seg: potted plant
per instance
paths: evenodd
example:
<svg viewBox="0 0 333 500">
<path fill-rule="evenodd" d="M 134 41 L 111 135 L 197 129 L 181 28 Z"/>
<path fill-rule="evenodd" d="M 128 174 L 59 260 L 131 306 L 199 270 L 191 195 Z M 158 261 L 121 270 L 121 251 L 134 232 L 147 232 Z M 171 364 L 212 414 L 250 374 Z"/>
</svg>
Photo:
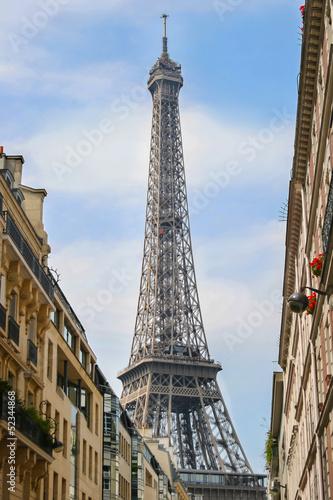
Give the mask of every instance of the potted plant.
<svg viewBox="0 0 333 500">
<path fill-rule="evenodd" d="M 309 304 L 307 310 L 307 315 L 313 315 L 317 299 L 315 291 L 311 296 L 308 296 Z"/>
<path fill-rule="evenodd" d="M 312 273 L 312 277 L 316 276 L 318 277 L 320 276 L 322 272 L 322 268 L 324 260 L 324 254 L 322 253 L 323 254 L 319 254 L 317 258 L 314 258 L 312 262 L 309 265 L 311 269 Z"/>
</svg>

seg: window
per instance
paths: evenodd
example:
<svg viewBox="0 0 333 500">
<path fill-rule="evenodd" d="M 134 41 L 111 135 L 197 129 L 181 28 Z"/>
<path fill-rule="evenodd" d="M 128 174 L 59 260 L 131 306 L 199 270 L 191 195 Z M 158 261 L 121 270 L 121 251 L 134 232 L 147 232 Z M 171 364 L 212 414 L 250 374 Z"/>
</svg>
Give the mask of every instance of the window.
<svg viewBox="0 0 333 500">
<path fill-rule="evenodd" d="M 51 404 L 48 402 L 46 402 L 46 415 L 49 419 L 51 416 Z"/>
<path fill-rule="evenodd" d="M 35 337 L 36 323 L 36 319 L 34 318 L 33 317 L 30 321 L 28 329 L 28 336 L 29 340 L 35 344 Z"/>
<path fill-rule="evenodd" d="M 76 341 L 76 337 L 75 335 L 67 323 L 68 322 L 65 322 L 64 329 L 64 338 L 67 343 L 72 351 L 75 353 Z"/>
<path fill-rule="evenodd" d="M 21 207 L 24 200 L 24 196 L 22 192 L 19 188 L 16 188 L 12 189 L 13 194 L 15 198 L 18 202 Z"/>
<path fill-rule="evenodd" d="M 103 478 L 103 490 L 110 490 L 111 488 L 111 483 L 110 479 L 106 478 Z"/>
<path fill-rule="evenodd" d="M 67 450 L 68 432 L 68 424 L 67 420 L 64 419 L 63 422 L 63 445 L 64 443 L 63 456 L 66 457 L 67 457 Z"/>
<path fill-rule="evenodd" d="M 53 370 L 53 344 L 49 339 L 48 344 L 48 358 L 47 371 L 47 375 L 50 380 L 52 380 Z"/>
<path fill-rule="evenodd" d="M 89 478 L 92 479 L 92 470 L 93 468 L 92 459 L 93 461 L 92 456 L 92 448 L 93 447 L 89 446 Z"/>
<path fill-rule="evenodd" d="M 97 403 L 96 402 L 95 409 L 95 432 L 98 436 L 98 430 L 99 414 L 99 407 Z"/>
<path fill-rule="evenodd" d="M 33 407 L 34 405 L 34 398 L 33 393 L 32 393 L 29 391 L 28 390 L 27 405 L 29 407 Z"/>
<path fill-rule="evenodd" d="M 64 478 L 62 478 L 62 494 L 61 499 L 63 500 L 67 500 L 67 497 L 68 499 L 66 492 L 67 494 L 66 487 L 66 479 Z"/>
<path fill-rule="evenodd" d="M 86 389 L 81 389 L 81 411 L 84 415 L 87 421 L 87 424 L 90 429 L 90 394 L 88 390 Z"/>
<path fill-rule="evenodd" d="M 98 484 L 98 454 L 99 453 L 95 452 L 95 466 L 94 477 L 95 475 L 94 480 L 95 484 Z"/>
<path fill-rule="evenodd" d="M 87 354 L 85 350 L 82 348 L 80 348 L 79 359 L 80 362 L 85 369 L 86 369 Z"/>
<path fill-rule="evenodd" d="M 107 413 L 104 413 L 104 432 L 111 432 L 111 414 Z M 121 435 L 120 437 L 122 437 Z"/>
<path fill-rule="evenodd" d="M 58 411 L 55 411 L 55 436 L 57 440 L 61 440 L 59 438 L 59 429 L 60 419 L 60 415 Z"/>
<path fill-rule="evenodd" d="M 152 484 L 152 475 L 148 470 L 147 468 L 146 470 L 146 476 L 145 481 L 148 486 L 152 486 L 153 482 Z"/>
<path fill-rule="evenodd" d="M 15 294 L 13 294 L 12 297 L 9 302 L 9 316 L 11 316 L 15 321 L 16 319 L 17 301 L 17 295 Z"/>
<path fill-rule="evenodd" d="M 93 374 L 94 364 L 91 360 L 90 365 L 90 377 L 93 378 Z"/>
<path fill-rule="evenodd" d="M 58 500 L 58 475 L 55 471 L 54 473 L 53 480 L 53 500 Z"/>
<path fill-rule="evenodd" d="M 56 311 L 52 311 L 50 317 L 51 315 L 51 320 L 52 322 L 59 331 L 60 317 L 60 312 L 57 308 Z"/>
<path fill-rule="evenodd" d="M 5 179 L 10 189 L 12 189 L 13 188 L 14 180 L 13 174 L 7 169 L 1 169 L 1 173 Z"/>
<path fill-rule="evenodd" d="M 86 459 L 87 445 L 86 441 L 83 438 L 83 454 L 82 467 L 82 471 L 85 475 L 86 473 Z"/>
</svg>

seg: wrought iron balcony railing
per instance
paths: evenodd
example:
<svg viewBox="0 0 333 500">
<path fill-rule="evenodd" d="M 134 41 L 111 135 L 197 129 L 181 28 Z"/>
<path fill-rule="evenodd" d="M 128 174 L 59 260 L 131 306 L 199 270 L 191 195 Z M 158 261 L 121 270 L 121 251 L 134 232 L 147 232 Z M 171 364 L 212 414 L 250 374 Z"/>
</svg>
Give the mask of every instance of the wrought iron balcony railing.
<svg viewBox="0 0 333 500">
<path fill-rule="evenodd" d="M 19 404 L 15 404 L 15 428 L 23 434 L 28 438 L 34 443 L 41 448 L 47 453 L 52 456 L 52 437 L 49 433 L 44 431 L 30 416 L 26 414 Z M 8 423 L 8 395 L 4 392 L 0 392 L 0 419 L 6 420 Z"/>
<path fill-rule="evenodd" d="M 38 350 L 36 345 L 29 339 L 28 340 L 28 353 L 27 360 L 30 361 L 37 367 L 37 358 Z"/>
<path fill-rule="evenodd" d="M 8 330 L 8 338 L 9 338 L 19 346 L 19 336 L 20 328 L 19 326 L 14 319 L 10 316 L 9 315 Z"/>
<path fill-rule="evenodd" d="M 5 308 L 1 303 L 0 305 L 0 327 L 4 330 L 6 330 L 6 318 L 7 312 Z"/>
<path fill-rule="evenodd" d="M 38 260 L 33 253 L 30 247 L 22 235 L 12 218 L 8 212 L 4 212 L 6 219 L 6 227 L 4 233 L 9 235 L 33 272 L 36 277 L 51 300 L 53 300 L 54 294 L 54 287 L 50 279 L 45 272 L 42 267 Z"/>
<path fill-rule="evenodd" d="M 41 428 L 38 423 L 33 420 L 30 416 L 26 414 L 19 404 L 15 404 L 15 428 L 28 438 L 45 452 L 52 456 L 52 436 Z M 0 418 L 8 422 L 8 407 L 9 409 L 8 400 L 8 395 L 4 392 L 0 392 Z"/>
<path fill-rule="evenodd" d="M 323 225 L 322 231 L 322 235 L 323 249 L 325 257 L 329 247 L 329 243 L 331 236 L 332 231 L 333 213 L 333 175 L 332 177 L 329 189 L 326 208 Z"/>
</svg>

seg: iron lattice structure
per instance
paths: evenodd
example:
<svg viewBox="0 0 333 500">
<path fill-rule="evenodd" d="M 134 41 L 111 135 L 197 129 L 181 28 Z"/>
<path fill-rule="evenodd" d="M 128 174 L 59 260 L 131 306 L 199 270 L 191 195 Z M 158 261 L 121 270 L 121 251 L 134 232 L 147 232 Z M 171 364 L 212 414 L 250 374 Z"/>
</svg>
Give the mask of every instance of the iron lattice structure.
<svg viewBox="0 0 333 500">
<path fill-rule="evenodd" d="M 162 54 L 150 72 L 148 88 L 152 95 L 153 107 L 148 187 L 143 260 L 140 290 L 134 335 L 128 367 L 117 376 L 124 383 L 121 401 L 137 426 L 152 428 L 152 435 L 169 437 L 178 456 L 178 467 L 182 469 L 221 470 L 225 472 L 253 473 L 237 436 L 221 394 L 216 377 L 222 366 L 210 358 L 200 310 L 192 252 L 179 111 L 179 93 L 183 83 L 180 66 L 170 59 L 167 50 L 167 38 L 164 30 Z"/>
</svg>

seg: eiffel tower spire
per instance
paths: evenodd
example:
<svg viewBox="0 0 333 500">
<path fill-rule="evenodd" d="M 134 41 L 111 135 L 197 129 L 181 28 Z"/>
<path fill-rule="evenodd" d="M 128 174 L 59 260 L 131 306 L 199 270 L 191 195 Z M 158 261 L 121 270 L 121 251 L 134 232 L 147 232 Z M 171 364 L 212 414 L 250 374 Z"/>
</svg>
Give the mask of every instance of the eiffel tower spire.
<svg viewBox="0 0 333 500">
<path fill-rule="evenodd" d="M 163 52 L 149 73 L 148 88 L 152 96 L 153 107 L 143 259 L 141 280 L 135 328 L 128 367 L 117 376 L 124 383 L 121 401 L 138 426 L 151 428 L 154 436 L 168 436 L 177 454 L 179 469 L 222 471 L 226 473 L 253 473 L 237 436 L 215 377 L 222 367 L 210 357 L 201 314 L 192 251 L 179 110 L 179 92 L 183 85 L 180 65 L 171 60 L 167 51 L 166 28 L 166 17 L 164 13 Z"/>
</svg>

